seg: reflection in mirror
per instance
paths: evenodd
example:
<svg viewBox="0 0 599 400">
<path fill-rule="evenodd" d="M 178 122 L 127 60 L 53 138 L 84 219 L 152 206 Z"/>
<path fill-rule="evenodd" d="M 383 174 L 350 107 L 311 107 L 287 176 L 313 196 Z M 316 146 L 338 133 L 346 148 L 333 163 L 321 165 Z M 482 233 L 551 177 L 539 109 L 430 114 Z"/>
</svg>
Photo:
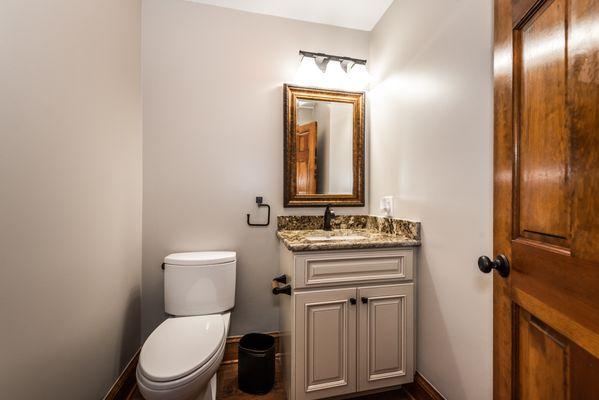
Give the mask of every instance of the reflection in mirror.
<svg viewBox="0 0 599 400">
<path fill-rule="evenodd" d="M 354 105 L 350 103 L 297 99 L 296 110 L 295 149 L 297 193 L 302 195 L 311 194 L 351 194 L 353 189 L 353 127 Z"/>
</svg>

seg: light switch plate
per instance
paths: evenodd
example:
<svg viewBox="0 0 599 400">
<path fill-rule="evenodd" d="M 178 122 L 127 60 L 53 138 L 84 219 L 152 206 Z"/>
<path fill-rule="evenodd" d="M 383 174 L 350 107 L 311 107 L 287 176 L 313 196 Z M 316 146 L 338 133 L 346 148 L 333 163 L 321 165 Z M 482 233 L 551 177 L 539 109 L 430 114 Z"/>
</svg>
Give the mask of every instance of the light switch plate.
<svg viewBox="0 0 599 400">
<path fill-rule="evenodd" d="M 380 209 L 384 214 L 385 216 L 390 217 L 393 215 L 393 196 L 385 196 L 381 198 L 380 203 Z"/>
</svg>

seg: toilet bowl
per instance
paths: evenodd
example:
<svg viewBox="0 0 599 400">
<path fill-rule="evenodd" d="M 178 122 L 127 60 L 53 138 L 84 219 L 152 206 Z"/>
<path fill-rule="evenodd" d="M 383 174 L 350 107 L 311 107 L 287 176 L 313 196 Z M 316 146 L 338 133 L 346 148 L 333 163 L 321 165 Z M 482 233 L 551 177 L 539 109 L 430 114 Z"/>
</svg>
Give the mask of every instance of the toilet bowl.
<svg viewBox="0 0 599 400">
<path fill-rule="evenodd" d="M 223 357 L 229 324 L 230 313 L 202 316 L 180 317 L 170 318 L 163 322 L 150 336 L 142 348 L 136 374 L 140 392 L 146 400 L 214 400 L 216 390 L 216 373 Z"/>
<path fill-rule="evenodd" d="M 165 258 L 165 310 L 173 316 L 169 317 L 152 332 L 142 347 L 136 372 L 139 391 L 146 400 L 216 400 L 216 373 L 223 357 L 230 320 L 230 310 L 234 304 L 236 256 L 234 252 L 195 252 L 172 254 Z"/>
</svg>

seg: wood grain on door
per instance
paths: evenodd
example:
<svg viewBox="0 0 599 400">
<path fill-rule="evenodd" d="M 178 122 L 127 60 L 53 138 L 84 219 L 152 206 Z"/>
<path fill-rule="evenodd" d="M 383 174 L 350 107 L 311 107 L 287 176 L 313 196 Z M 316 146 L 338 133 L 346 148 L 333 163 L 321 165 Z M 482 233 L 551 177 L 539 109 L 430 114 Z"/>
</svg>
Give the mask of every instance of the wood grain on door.
<svg viewBox="0 0 599 400">
<path fill-rule="evenodd" d="M 298 194 L 316 194 L 317 188 L 317 125 L 316 121 L 297 126 L 295 137 L 296 141 L 295 145 L 296 153 L 295 157 L 296 161 L 296 185 Z"/>
<path fill-rule="evenodd" d="M 494 94 L 495 98 L 494 197 L 494 252 L 508 256 L 512 273 L 505 279 L 494 273 L 494 399 L 595 399 L 599 390 L 599 244 L 599 0 L 495 0 L 495 37 Z"/>
</svg>

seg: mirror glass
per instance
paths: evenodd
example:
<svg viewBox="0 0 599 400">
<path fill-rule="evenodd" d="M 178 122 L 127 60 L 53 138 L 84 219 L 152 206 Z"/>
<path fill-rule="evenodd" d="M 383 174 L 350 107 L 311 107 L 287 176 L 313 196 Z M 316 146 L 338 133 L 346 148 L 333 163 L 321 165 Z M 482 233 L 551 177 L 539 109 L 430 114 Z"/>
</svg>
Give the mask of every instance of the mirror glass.
<svg viewBox="0 0 599 400">
<path fill-rule="evenodd" d="M 352 194 L 353 188 L 353 133 L 354 103 L 315 100 L 307 99 L 296 99 L 296 119 L 294 145 L 296 168 L 296 189 L 298 195 L 323 194 Z"/>
</svg>

